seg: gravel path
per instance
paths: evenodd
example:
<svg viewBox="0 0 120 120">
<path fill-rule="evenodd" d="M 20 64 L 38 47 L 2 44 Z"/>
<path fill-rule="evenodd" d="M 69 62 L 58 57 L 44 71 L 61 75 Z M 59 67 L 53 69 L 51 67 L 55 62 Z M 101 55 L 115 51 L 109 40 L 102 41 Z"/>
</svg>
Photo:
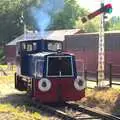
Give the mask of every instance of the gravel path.
<svg viewBox="0 0 120 120">
<path fill-rule="evenodd" d="M 12 94 L 17 93 L 21 93 L 14 88 L 14 84 L 13 83 L 9 83 L 7 84 L 0 84 L 0 97 L 2 97 Z"/>
</svg>

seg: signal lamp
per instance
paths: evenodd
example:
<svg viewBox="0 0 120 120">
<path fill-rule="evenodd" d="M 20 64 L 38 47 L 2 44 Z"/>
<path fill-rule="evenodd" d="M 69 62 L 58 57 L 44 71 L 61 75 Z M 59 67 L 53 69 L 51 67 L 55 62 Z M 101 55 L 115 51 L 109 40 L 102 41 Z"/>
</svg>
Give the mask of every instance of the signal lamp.
<svg viewBox="0 0 120 120">
<path fill-rule="evenodd" d="M 110 13 L 108 14 L 112 13 L 112 5 L 110 4 L 108 4 L 102 7 L 101 8 L 101 12 Z"/>
</svg>

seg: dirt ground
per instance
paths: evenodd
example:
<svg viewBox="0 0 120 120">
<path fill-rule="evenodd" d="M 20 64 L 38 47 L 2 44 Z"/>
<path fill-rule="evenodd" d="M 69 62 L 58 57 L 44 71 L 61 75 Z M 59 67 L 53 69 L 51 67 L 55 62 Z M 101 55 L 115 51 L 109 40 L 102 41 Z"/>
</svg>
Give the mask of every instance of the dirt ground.
<svg viewBox="0 0 120 120">
<path fill-rule="evenodd" d="M 6 78 L 5 76 L 3 80 L 3 77 L 0 77 L 1 78 L 0 83 L 0 103 L 2 103 L 13 102 L 11 101 L 15 102 L 14 99 L 15 101 L 17 97 L 18 95 L 18 98 L 24 94 L 24 92 L 21 92 L 15 89 L 14 84 L 14 76 L 10 77 L 12 78 L 6 76 Z M 16 98 L 14 97 L 15 95 L 16 97 Z M 8 80 L 9 79 L 11 80 Z"/>
</svg>

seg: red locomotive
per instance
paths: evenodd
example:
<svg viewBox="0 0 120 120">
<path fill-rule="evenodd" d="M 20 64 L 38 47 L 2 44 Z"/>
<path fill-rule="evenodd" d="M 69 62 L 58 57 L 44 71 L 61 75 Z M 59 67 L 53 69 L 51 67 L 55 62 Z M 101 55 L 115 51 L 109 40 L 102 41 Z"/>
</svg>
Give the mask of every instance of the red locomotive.
<svg viewBox="0 0 120 120">
<path fill-rule="evenodd" d="M 57 41 L 45 40 L 31 40 L 29 41 L 22 41 L 17 43 L 17 71 L 15 75 L 15 88 L 21 91 L 27 91 L 28 94 L 33 98 L 38 100 L 42 103 L 50 103 L 57 102 L 72 101 L 79 100 L 85 96 L 85 80 L 81 77 L 77 75 L 77 71 L 76 62 L 75 56 L 72 54 L 63 52 L 62 49 L 62 42 Z"/>
</svg>

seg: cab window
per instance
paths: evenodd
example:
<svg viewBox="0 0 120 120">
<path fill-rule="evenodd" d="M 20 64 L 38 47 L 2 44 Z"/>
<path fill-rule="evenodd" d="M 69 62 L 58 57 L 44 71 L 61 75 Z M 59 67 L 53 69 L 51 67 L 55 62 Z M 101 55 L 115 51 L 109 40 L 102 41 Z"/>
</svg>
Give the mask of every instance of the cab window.
<svg viewBox="0 0 120 120">
<path fill-rule="evenodd" d="M 33 51 L 33 49 L 32 44 L 27 44 L 27 49 L 28 53 L 29 51 Z"/>
<path fill-rule="evenodd" d="M 26 43 L 22 43 L 22 50 L 26 50 Z"/>
<path fill-rule="evenodd" d="M 62 44 L 58 42 L 49 42 L 48 45 L 48 50 L 54 51 L 58 51 L 56 50 L 60 49 L 62 50 Z"/>
<path fill-rule="evenodd" d="M 37 43 L 36 42 L 28 43 L 23 42 L 21 45 L 22 49 L 22 51 L 26 51 L 29 52 L 37 50 Z"/>
</svg>

